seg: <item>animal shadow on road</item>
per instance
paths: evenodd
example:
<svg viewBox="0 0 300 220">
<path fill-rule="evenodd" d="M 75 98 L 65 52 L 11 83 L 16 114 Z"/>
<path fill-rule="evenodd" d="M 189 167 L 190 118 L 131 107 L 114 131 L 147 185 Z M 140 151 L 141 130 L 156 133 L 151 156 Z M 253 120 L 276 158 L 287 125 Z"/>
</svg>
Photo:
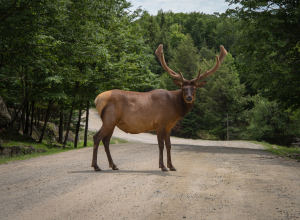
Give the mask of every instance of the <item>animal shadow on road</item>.
<svg viewBox="0 0 300 220">
<path fill-rule="evenodd" d="M 263 149 L 256 149 L 244 147 L 240 147 L 220 146 L 213 146 L 195 145 L 191 145 L 173 144 L 172 147 L 173 145 L 172 151 L 180 154 L 184 154 L 185 152 L 189 152 L 195 154 L 203 154 L 208 153 L 208 154 L 233 155 L 247 155 L 249 159 L 252 158 L 258 159 L 260 161 L 266 161 L 270 166 L 270 164 L 277 165 L 279 164 L 284 166 L 295 167 L 300 167 L 300 164 L 295 161 L 297 160 L 293 160 L 282 158 L 279 157 L 281 156 L 271 154 L 271 153 Z M 252 162 L 254 162 L 253 159 Z"/>
<path fill-rule="evenodd" d="M 269 154 L 268 152 L 261 149 L 241 148 L 237 147 L 219 146 L 213 146 L 193 145 L 188 145 L 176 144 L 172 144 L 172 147 L 173 145 L 172 151 L 182 152 L 186 151 L 186 152 L 203 153 L 210 153 L 229 154 L 260 154 L 258 155 L 267 154 L 265 155 Z"/>
<path fill-rule="evenodd" d="M 169 176 L 170 174 L 170 172 L 164 172 L 160 170 L 103 170 L 99 172 L 95 172 L 94 170 L 84 170 L 80 171 L 73 171 L 67 172 L 71 174 L 74 173 L 83 173 L 100 174 L 108 174 L 125 175 L 148 175 L 165 176 Z"/>
</svg>

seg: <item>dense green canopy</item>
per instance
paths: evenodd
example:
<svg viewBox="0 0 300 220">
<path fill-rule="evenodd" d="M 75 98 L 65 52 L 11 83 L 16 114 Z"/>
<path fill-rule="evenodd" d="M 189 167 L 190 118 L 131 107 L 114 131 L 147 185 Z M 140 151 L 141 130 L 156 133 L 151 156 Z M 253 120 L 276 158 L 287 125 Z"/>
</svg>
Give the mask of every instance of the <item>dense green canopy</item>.
<svg viewBox="0 0 300 220">
<path fill-rule="evenodd" d="M 219 46 L 223 45 L 229 53 L 218 71 L 206 79 L 207 84 L 197 92 L 194 108 L 187 116 L 176 124 L 172 134 L 178 136 L 208 139 L 253 139 L 269 141 L 277 143 L 284 139 L 287 145 L 300 134 L 299 123 L 300 95 L 299 59 L 300 47 L 299 43 L 300 35 L 300 3 L 296 1 L 256 1 L 226 0 L 231 4 L 238 4 L 238 8 L 229 10 L 224 14 L 216 13 L 212 15 L 197 12 L 187 13 L 177 13 L 160 11 L 154 16 L 140 9 L 130 12 L 130 3 L 125 0 L 94 1 L 90 0 L 67 1 L 21 0 L 5 0 L 0 2 L 0 95 L 9 107 L 19 111 L 22 119 L 18 121 L 19 129 L 28 134 L 32 131 L 32 117 L 60 124 L 60 143 L 63 130 L 76 129 L 72 124 L 77 124 L 76 132 L 79 130 L 82 110 L 93 106 L 94 99 L 101 92 L 112 89 L 130 90 L 143 92 L 158 88 L 173 90 L 179 89 L 174 84 L 170 76 L 163 70 L 154 52 L 160 44 L 164 44 L 164 54 L 168 66 L 175 71 L 180 70 L 187 80 L 195 77 L 201 67 L 203 72 L 212 68 L 215 63 L 215 55 L 219 54 Z M 288 128 L 290 132 L 283 132 L 282 128 Z M 266 115 L 263 121 L 260 115 Z"/>
</svg>

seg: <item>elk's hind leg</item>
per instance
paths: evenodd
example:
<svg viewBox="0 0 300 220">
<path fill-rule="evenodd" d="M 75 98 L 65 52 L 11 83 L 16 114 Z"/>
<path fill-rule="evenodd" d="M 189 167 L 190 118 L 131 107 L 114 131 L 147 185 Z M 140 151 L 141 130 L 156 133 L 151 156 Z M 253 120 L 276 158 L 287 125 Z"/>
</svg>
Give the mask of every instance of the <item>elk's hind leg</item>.
<svg viewBox="0 0 300 220">
<path fill-rule="evenodd" d="M 97 160 L 98 148 L 100 142 L 109 132 L 110 134 L 110 130 L 103 126 L 102 126 L 100 130 L 93 136 L 94 142 L 93 151 L 93 155 L 92 162 L 91 166 L 95 168 L 93 169 L 96 171 L 101 171 L 101 170 L 97 164 Z"/>
<path fill-rule="evenodd" d="M 111 132 L 103 138 L 103 142 L 107 156 L 109 164 L 109 168 L 110 167 L 114 170 L 119 170 L 117 166 L 114 163 L 111 156 L 109 147 L 111 136 L 112 138 L 113 131 Z"/>
</svg>

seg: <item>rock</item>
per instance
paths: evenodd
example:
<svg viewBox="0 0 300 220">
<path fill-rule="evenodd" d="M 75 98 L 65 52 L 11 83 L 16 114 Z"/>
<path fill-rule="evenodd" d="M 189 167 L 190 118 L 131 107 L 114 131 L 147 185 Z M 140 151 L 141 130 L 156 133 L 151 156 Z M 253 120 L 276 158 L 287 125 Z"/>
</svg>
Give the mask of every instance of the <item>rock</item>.
<svg viewBox="0 0 300 220">
<path fill-rule="evenodd" d="M 0 95 L 0 128 L 2 128 L 6 126 L 12 119 L 11 120 L 11 116 L 8 111 L 4 102 L 1 97 Z"/>
<path fill-rule="evenodd" d="M 48 151 L 44 149 L 43 149 L 36 149 L 37 154 L 38 153 L 43 153 Z"/>
<path fill-rule="evenodd" d="M 8 147 L 0 146 L 0 156 L 5 157 L 11 157 L 16 156 L 29 154 L 36 153 L 40 153 L 47 152 L 47 150 L 43 149 L 35 149 L 35 147 L 31 145 L 29 146 L 14 146 Z"/>
<path fill-rule="evenodd" d="M 59 135 L 59 129 L 54 123 L 48 122 L 47 124 L 46 131 L 49 137 L 50 137 L 50 141 L 53 142 L 54 142 L 58 141 Z"/>
<path fill-rule="evenodd" d="M 75 137 L 74 133 L 70 130 L 69 132 L 67 141 L 72 142 L 74 143 L 75 141 Z M 64 138 L 65 138 L 65 137 L 64 136 Z M 78 139 L 78 141 L 79 141 L 79 140 Z"/>
<path fill-rule="evenodd" d="M 59 129 L 54 123 L 50 122 L 48 122 L 46 128 L 46 133 L 50 140 L 50 142 L 57 142 L 59 138 Z M 45 122 L 40 121 L 38 125 L 38 129 L 41 130 L 43 129 L 44 123 Z M 44 137 L 45 139 L 45 136 Z"/>
<path fill-rule="evenodd" d="M 14 146 L 10 147 L 11 149 L 11 156 L 17 156 L 22 154 L 21 146 Z"/>
<path fill-rule="evenodd" d="M 28 154 L 35 153 L 36 152 L 36 148 L 35 150 L 34 146 L 30 145 L 31 146 L 22 146 L 21 148 L 22 154 Z"/>
<path fill-rule="evenodd" d="M 9 108 L 7 109 L 9 113 L 10 114 L 12 119 L 14 119 L 14 118 L 16 114 L 15 110 L 13 108 Z M 21 118 L 21 111 L 20 111 L 17 117 L 17 121 L 19 121 Z"/>
<path fill-rule="evenodd" d="M 63 145 L 55 143 L 53 146 L 55 148 L 63 148 Z"/>
<path fill-rule="evenodd" d="M 0 155 L 4 157 L 9 157 L 11 154 L 11 148 L 7 147 L 1 147 L 0 150 Z"/>
</svg>

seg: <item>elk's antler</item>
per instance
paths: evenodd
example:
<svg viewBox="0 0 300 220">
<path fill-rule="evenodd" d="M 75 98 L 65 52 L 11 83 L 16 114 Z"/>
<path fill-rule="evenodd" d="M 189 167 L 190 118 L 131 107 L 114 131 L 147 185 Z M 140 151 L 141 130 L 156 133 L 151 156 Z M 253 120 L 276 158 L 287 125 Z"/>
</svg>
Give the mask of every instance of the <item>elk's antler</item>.
<svg viewBox="0 0 300 220">
<path fill-rule="evenodd" d="M 183 76 L 181 72 L 180 71 L 179 69 L 178 72 L 179 70 L 179 74 L 169 68 L 166 63 L 164 57 L 163 50 L 163 46 L 161 43 L 158 48 L 155 52 L 155 53 L 159 59 L 162 66 L 166 72 L 168 72 L 170 76 L 182 82 L 183 83 L 187 81 Z"/>
<path fill-rule="evenodd" d="M 206 71 L 201 75 L 200 76 L 201 72 L 201 68 L 199 71 L 198 76 L 194 79 L 190 81 L 196 83 L 199 81 L 211 75 L 217 71 L 227 54 L 227 52 L 223 46 L 221 44 L 220 49 L 220 57 L 216 56 L 216 61 L 217 61 L 215 65 L 211 70 L 207 71 Z"/>
</svg>

